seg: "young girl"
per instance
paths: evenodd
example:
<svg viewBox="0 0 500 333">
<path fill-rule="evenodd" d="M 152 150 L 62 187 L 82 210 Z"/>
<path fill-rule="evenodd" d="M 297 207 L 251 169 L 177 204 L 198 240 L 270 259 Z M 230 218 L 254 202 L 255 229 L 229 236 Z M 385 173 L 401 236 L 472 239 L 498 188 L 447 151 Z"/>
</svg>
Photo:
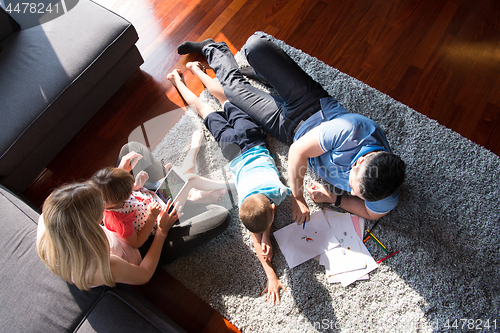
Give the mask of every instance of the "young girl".
<svg viewBox="0 0 500 333">
<path fill-rule="evenodd" d="M 107 229 L 115 234 L 118 239 L 135 248 L 141 248 L 148 240 L 155 231 L 155 222 L 161 208 L 165 203 L 153 192 L 143 187 L 149 176 L 144 170 L 137 172 L 136 180 L 129 172 L 133 167 L 131 163 L 126 161 L 131 156 L 143 156 L 134 152 L 124 155 L 120 167 L 130 164 L 131 168 L 105 168 L 95 173 L 91 179 L 103 192 L 105 209 L 103 221 Z M 186 185 L 179 195 L 178 200 L 175 204 L 180 217 L 185 214 L 181 211 L 185 206 L 186 218 L 175 224 L 164 251 L 163 259 L 169 261 L 181 254 L 215 237 L 228 227 L 229 222 L 227 210 L 217 205 L 207 205 L 207 201 L 219 199 L 222 194 L 226 193 L 226 182 L 207 179 L 194 174 L 194 163 L 203 132 L 197 131 L 193 136 L 190 152 L 185 160 L 182 168 L 188 181 Z M 159 174 L 166 174 L 162 166 Z M 235 188 L 231 181 L 228 186 Z M 156 165 L 160 163 L 153 158 Z"/>
<path fill-rule="evenodd" d="M 123 259 L 119 248 L 110 248 L 110 242 L 104 229 L 100 225 L 104 208 L 102 193 L 92 182 L 84 182 L 65 185 L 53 191 L 45 201 L 42 210 L 38 225 L 37 240 L 37 249 L 40 257 L 52 272 L 82 290 L 86 290 L 99 285 L 113 286 L 117 283 L 138 284 L 143 284 L 149 281 L 157 266 L 160 256 L 162 247 L 172 225 L 178 218 L 176 209 L 169 210 L 173 204 L 167 204 L 158 214 L 158 228 L 151 246 L 144 258 L 138 264 L 132 264 Z"/>
</svg>

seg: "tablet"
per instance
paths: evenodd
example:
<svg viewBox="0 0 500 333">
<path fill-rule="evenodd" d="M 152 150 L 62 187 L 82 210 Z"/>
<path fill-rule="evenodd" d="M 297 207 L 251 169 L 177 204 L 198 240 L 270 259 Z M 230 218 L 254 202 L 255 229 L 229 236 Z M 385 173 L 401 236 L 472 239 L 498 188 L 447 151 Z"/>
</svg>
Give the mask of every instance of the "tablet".
<svg viewBox="0 0 500 333">
<path fill-rule="evenodd" d="M 173 199 L 174 202 L 176 202 L 180 193 L 186 185 L 188 181 L 187 180 L 182 173 L 179 172 L 175 167 L 171 167 L 166 177 L 160 180 L 159 185 L 156 190 L 155 193 L 166 203 L 169 199 Z"/>
</svg>

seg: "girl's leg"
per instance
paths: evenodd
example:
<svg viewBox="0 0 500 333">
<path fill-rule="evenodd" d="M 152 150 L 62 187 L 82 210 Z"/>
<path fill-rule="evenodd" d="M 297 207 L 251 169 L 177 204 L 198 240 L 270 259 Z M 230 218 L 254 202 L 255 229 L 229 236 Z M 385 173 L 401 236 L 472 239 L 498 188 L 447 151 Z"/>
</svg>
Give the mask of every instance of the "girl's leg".
<svg viewBox="0 0 500 333">
<path fill-rule="evenodd" d="M 177 208 L 182 207 L 182 212 L 184 212 L 184 207 L 189 198 L 190 192 L 194 189 L 206 192 L 214 191 L 214 195 L 221 193 L 224 194 L 227 189 L 235 190 L 235 186 L 233 181 L 219 181 L 213 180 L 193 174 L 185 174 L 188 181 L 186 185 L 179 194 L 177 198 Z"/>
<path fill-rule="evenodd" d="M 196 158 L 200 148 L 202 140 L 204 136 L 204 129 L 198 129 L 193 132 L 191 143 L 191 146 L 183 162 L 182 166 L 180 170 L 183 174 L 195 173 L 196 169 Z"/>
<path fill-rule="evenodd" d="M 227 99 L 224 93 L 224 90 L 221 84 L 212 79 L 206 72 L 205 68 L 203 66 L 200 62 L 196 61 L 197 62 L 190 62 L 186 64 L 186 68 L 191 71 L 194 75 L 198 77 L 203 84 L 214 97 L 218 99 L 222 106 L 227 100 Z"/>
</svg>

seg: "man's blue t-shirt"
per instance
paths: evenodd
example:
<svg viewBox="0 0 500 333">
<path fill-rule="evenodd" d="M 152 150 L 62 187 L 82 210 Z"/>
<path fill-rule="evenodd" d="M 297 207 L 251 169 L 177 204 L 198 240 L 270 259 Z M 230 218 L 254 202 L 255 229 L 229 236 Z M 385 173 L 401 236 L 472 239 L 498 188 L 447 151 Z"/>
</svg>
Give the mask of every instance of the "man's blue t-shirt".
<svg viewBox="0 0 500 333">
<path fill-rule="evenodd" d="M 279 178 L 279 173 L 275 165 L 274 160 L 265 146 L 257 146 L 250 149 L 230 162 L 228 166 L 234 177 L 239 199 L 239 207 L 245 198 L 252 194 L 259 193 L 266 196 L 277 206 L 289 195 L 291 194 L 291 190 L 283 184 Z"/>
<path fill-rule="evenodd" d="M 317 174 L 334 186 L 350 193 L 351 189 L 349 182 L 349 174 L 354 164 L 358 158 L 370 152 L 380 150 L 390 152 L 390 148 L 384 133 L 377 123 L 365 116 L 347 111 L 333 96 L 320 99 L 321 110 L 309 117 L 300 127 L 295 134 L 294 142 L 310 130 L 319 126 L 319 142 L 322 149 L 325 153 L 315 158 L 309 158 L 309 165 Z M 386 213 L 395 208 L 399 200 L 399 190 L 392 195 L 379 201 L 371 202 L 365 201 L 366 207 L 371 211 L 380 214 Z"/>
</svg>

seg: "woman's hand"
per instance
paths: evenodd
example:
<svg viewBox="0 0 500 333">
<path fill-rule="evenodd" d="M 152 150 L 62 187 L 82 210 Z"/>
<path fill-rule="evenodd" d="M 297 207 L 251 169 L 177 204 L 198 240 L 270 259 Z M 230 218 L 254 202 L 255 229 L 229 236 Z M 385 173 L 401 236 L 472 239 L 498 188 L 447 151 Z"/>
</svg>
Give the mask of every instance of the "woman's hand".
<svg viewBox="0 0 500 333">
<path fill-rule="evenodd" d="M 133 169 L 139 160 L 142 159 L 142 155 L 136 152 L 133 151 L 123 156 L 118 167 L 118 168 L 123 169 L 129 172 Z"/>
<path fill-rule="evenodd" d="M 158 227 L 156 235 L 160 235 L 166 237 L 170 229 L 178 219 L 180 216 L 177 215 L 179 210 L 176 204 L 175 207 L 171 198 L 163 208 L 162 208 L 157 220 L 158 222 Z M 169 213 L 169 211 L 172 206 L 172 209 Z"/>
<path fill-rule="evenodd" d="M 265 289 L 261 294 L 262 295 L 267 292 L 266 302 L 271 302 L 271 303 L 273 307 L 275 303 L 278 305 L 280 304 L 279 291 L 281 288 L 285 291 L 287 291 L 286 287 L 282 284 L 278 278 L 270 278 L 272 279 L 268 279 L 267 285 Z"/>
<path fill-rule="evenodd" d="M 319 203 L 335 203 L 336 199 L 336 195 L 331 192 L 326 188 L 322 185 L 318 183 L 314 183 L 311 187 L 307 188 L 307 191 L 312 199 L 316 202 Z"/>
</svg>

